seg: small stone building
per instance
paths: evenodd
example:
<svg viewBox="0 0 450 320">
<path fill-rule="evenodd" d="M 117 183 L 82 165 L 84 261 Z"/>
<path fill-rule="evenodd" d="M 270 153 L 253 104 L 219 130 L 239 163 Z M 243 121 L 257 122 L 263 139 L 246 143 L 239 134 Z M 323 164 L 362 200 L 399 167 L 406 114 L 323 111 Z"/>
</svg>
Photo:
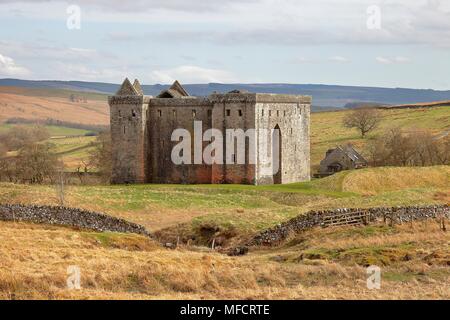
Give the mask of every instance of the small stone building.
<svg viewBox="0 0 450 320">
<path fill-rule="evenodd" d="M 367 167 L 368 164 L 364 157 L 357 152 L 351 144 L 344 146 L 339 146 L 333 149 L 329 149 L 326 153 L 325 157 L 320 163 L 319 176 L 327 176 L 345 170 L 359 169 L 362 168 Z"/>
<path fill-rule="evenodd" d="M 224 94 L 215 93 L 205 97 L 192 97 L 177 81 L 168 89 L 161 92 L 157 97 L 145 96 L 138 81 L 133 84 L 127 78 L 117 93 L 109 98 L 112 147 L 112 183 L 227 183 L 260 184 L 289 183 L 310 180 L 310 115 L 311 97 L 298 95 L 270 94 L 263 94 L 234 91 Z M 228 158 L 220 163 L 207 164 L 194 153 L 199 146 L 204 150 L 210 142 L 194 137 L 200 125 L 200 133 L 216 129 L 225 132 L 229 129 L 254 132 L 252 137 L 245 137 L 245 164 L 231 163 Z M 171 157 L 174 148 L 178 142 L 172 140 L 175 129 L 185 129 L 192 135 L 192 158 L 201 162 L 175 164 Z M 264 161 L 263 153 L 274 157 L 276 148 L 279 159 L 279 170 L 272 174 L 271 167 L 274 161 Z M 279 148 L 273 144 L 269 133 L 279 128 Z M 215 157 L 226 157 L 225 146 L 228 140 L 224 138 L 224 150 Z M 253 138 L 255 148 L 248 148 L 248 141 Z M 255 159 L 254 163 L 249 163 L 248 158 Z"/>
</svg>

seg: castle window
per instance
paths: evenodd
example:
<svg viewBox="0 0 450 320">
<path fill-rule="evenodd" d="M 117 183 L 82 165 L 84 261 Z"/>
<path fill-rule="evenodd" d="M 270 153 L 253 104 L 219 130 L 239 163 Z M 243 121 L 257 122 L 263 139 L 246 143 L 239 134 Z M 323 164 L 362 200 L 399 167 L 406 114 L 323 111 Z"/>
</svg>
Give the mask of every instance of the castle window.
<svg viewBox="0 0 450 320">
<path fill-rule="evenodd" d="M 127 127 L 123 126 L 123 131 L 124 135 L 126 132 L 126 128 Z"/>
<path fill-rule="evenodd" d="M 238 113 L 241 118 L 243 114 L 242 111 L 242 110 L 238 110 Z"/>
<path fill-rule="evenodd" d="M 208 110 L 207 113 L 209 118 L 210 117 L 212 116 L 212 110 Z"/>
<path fill-rule="evenodd" d="M 270 117 L 272 112 L 271 111 L 270 109 L 269 111 L 269 117 Z"/>
<path fill-rule="evenodd" d="M 192 116 L 195 120 L 196 116 L 196 110 L 193 109 L 192 112 Z"/>
<path fill-rule="evenodd" d="M 173 110 L 173 117 L 176 117 L 176 110 Z"/>
<path fill-rule="evenodd" d="M 291 127 L 290 129 L 290 133 L 292 136 L 293 132 L 293 129 Z"/>
<path fill-rule="evenodd" d="M 121 116 L 121 110 L 118 110 L 118 114 L 120 118 Z"/>
<path fill-rule="evenodd" d="M 285 118 L 286 115 L 286 111 L 284 109 L 283 114 Z"/>
<path fill-rule="evenodd" d="M 229 109 L 226 110 L 226 115 L 229 116 L 231 115 L 231 110 Z"/>
<path fill-rule="evenodd" d="M 277 110 L 277 117 L 279 117 L 279 110 Z"/>
<path fill-rule="evenodd" d="M 136 113 L 135 110 L 132 110 L 132 116 L 135 117 L 136 117 Z"/>
<path fill-rule="evenodd" d="M 161 117 L 162 115 L 162 110 L 158 110 L 158 116 Z"/>
<path fill-rule="evenodd" d="M 264 116 L 264 109 L 262 109 L 262 116 Z"/>
</svg>

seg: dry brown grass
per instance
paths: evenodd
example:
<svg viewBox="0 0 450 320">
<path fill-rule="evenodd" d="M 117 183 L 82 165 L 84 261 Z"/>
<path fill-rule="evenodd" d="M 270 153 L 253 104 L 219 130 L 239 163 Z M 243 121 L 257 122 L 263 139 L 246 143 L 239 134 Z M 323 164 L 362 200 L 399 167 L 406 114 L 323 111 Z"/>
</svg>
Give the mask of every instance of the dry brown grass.
<svg viewBox="0 0 450 320">
<path fill-rule="evenodd" d="M 375 168 L 358 171 L 353 171 L 346 175 L 342 183 L 342 191 L 355 192 L 365 194 L 374 194 L 382 192 L 418 188 L 426 188 L 430 187 L 439 188 L 448 188 L 450 179 L 450 166 L 434 166 L 432 167 L 385 167 Z"/>
<path fill-rule="evenodd" d="M 105 125 L 109 123 L 109 113 L 107 101 L 91 100 L 87 103 L 70 102 L 69 99 L 54 97 L 29 96 L 11 93 L 6 93 L 0 92 L 0 122 L 10 118 L 20 118 L 34 120 L 41 120 L 52 119 L 74 123 Z"/>
<path fill-rule="evenodd" d="M 318 229 L 300 236 L 296 243 L 277 248 L 255 251 L 244 257 L 228 257 L 205 249 L 185 248 L 174 250 L 164 250 L 151 240 L 135 235 L 84 232 L 58 227 L 7 222 L 0 222 L 0 298 L 5 299 L 92 299 L 96 298 L 109 299 L 309 299 L 422 299 L 426 298 L 437 299 L 449 298 L 449 268 L 429 260 L 420 260 L 414 255 L 411 261 L 398 261 L 383 268 L 382 290 L 367 290 L 366 285 L 366 275 L 364 266 L 337 259 L 293 259 L 307 250 L 316 250 L 320 248 L 346 248 L 376 245 L 391 246 L 414 239 L 418 245 L 413 249 L 433 253 L 440 252 L 445 257 L 449 250 L 441 252 L 449 240 L 449 234 L 439 230 L 433 222 L 417 224 L 413 226 L 400 226 L 391 231 L 392 236 L 387 235 L 359 233 L 352 229 Z M 81 290 L 72 291 L 66 288 L 66 270 L 69 265 L 78 265 L 81 270 Z"/>
</svg>

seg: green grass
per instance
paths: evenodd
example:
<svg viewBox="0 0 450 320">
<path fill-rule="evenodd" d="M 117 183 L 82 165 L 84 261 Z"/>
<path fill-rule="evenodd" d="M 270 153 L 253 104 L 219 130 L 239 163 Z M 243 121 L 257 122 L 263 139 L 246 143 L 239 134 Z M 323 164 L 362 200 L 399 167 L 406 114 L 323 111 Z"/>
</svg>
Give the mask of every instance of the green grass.
<svg viewBox="0 0 450 320">
<path fill-rule="evenodd" d="M 381 190 L 383 186 L 377 185 L 377 190 L 369 194 L 342 191 L 342 184 L 350 177 L 354 178 L 369 172 L 374 176 L 379 171 L 384 174 L 382 168 L 355 171 L 351 173 L 343 172 L 331 177 L 296 184 L 265 186 L 237 185 L 161 185 L 67 186 L 66 191 L 67 205 L 99 211 L 124 218 L 145 225 L 151 230 L 187 223 L 194 229 L 204 225 L 214 225 L 224 230 L 236 229 L 241 233 L 247 234 L 271 227 L 307 211 L 338 208 L 436 204 L 445 203 L 445 199 L 436 198 L 437 193 L 448 193 L 450 182 L 446 185 L 429 183 L 425 186 L 410 188 L 404 187 L 390 191 L 390 185 L 385 186 L 386 190 Z M 51 186 L 37 186 L 0 184 L 0 202 L 18 202 L 52 204 L 57 204 L 55 188 Z M 449 167 L 429 168 L 445 178 Z M 365 232 L 382 232 L 385 230 L 369 229 Z M 416 168 L 409 168 L 413 173 Z M 429 175 L 429 170 L 422 173 Z"/>
<path fill-rule="evenodd" d="M 444 132 L 450 129 L 450 106 L 439 107 L 408 109 L 381 110 L 382 120 L 379 127 L 368 135 L 367 139 L 361 139 L 357 131 L 358 130 L 345 128 L 342 124 L 343 117 L 350 111 L 322 112 L 312 113 L 311 118 L 311 149 L 312 166 L 315 170 L 323 158 L 327 150 L 341 144 L 352 143 L 364 155 L 366 146 L 368 141 L 376 136 L 382 134 L 387 128 L 401 128 L 405 130 L 420 129 L 426 129 L 436 133 Z"/>
<path fill-rule="evenodd" d="M 50 135 L 54 137 L 59 136 L 82 136 L 89 132 L 88 130 L 72 128 L 60 126 L 44 126 L 49 132 Z M 18 126 L 15 124 L 0 124 L 0 133 L 3 133 L 15 126 Z M 32 124 L 22 124 L 19 126 L 35 126 Z"/>
</svg>

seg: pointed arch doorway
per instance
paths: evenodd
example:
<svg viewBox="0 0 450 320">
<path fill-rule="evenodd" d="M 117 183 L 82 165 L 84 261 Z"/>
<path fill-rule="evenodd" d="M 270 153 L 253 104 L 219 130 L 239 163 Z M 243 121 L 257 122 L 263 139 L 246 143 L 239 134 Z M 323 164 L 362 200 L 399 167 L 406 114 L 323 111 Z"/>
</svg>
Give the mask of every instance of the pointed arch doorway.
<svg viewBox="0 0 450 320">
<path fill-rule="evenodd" d="M 276 184 L 282 184 L 282 136 L 280 128 L 278 124 L 277 124 L 272 132 L 272 138 L 271 136 L 272 146 L 272 163 L 273 183 Z"/>
</svg>

